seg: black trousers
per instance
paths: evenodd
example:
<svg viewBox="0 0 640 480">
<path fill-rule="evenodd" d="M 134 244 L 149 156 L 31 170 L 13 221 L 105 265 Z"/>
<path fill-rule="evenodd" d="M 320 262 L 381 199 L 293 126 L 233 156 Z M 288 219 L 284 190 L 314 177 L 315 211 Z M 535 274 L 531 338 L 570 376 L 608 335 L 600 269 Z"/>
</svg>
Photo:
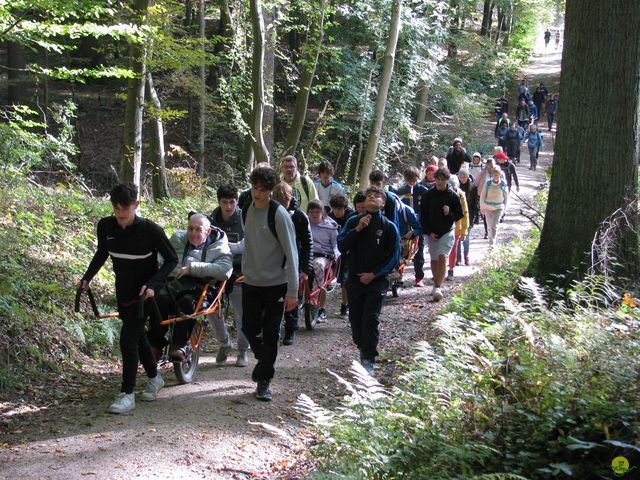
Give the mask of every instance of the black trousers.
<svg viewBox="0 0 640 480">
<path fill-rule="evenodd" d="M 418 249 L 413 259 L 414 271 L 416 281 L 423 279 L 425 275 L 424 270 L 424 236 L 420 234 L 418 245 Z"/>
<path fill-rule="evenodd" d="M 242 331 L 247 339 L 255 356 L 258 361 L 252 373 L 252 381 L 270 381 L 274 375 L 277 356 L 280 328 L 284 311 L 284 300 L 287 289 L 287 284 L 267 287 L 259 287 L 242 283 L 242 304 L 243 308 L 242 325 Z"/>
<path fill-rule="evenodd" d="M 361 358 L 374 361 L 378 354 L 377 346 L 379 339 L 379 317 L 388 286 L 388 282 L 386 277 L 377 278 L 367 285 L 362 284 L 359 279 L 350 277 L 346 283 L 349 302 L 349 321 L 351 325 L 353 341 L 360 350 Z"/>
<path fill-rule="evenodd" d="M 136 376 L 139 362 L 142 363 L 144 369 L 148 377 L 153 379 L 157 374 L 157 366 L 150 349 L 150 345 L 145 332 L 145 326 L 148 316 L 145 306 L 145 315 L 141 318 L 138 317 L 138 305 L 135 304 L 127 308 L 121 308 L 119 312 L 123 323 L 120 334 L 120 347 L 122 358 L 122 384 L 121 391 L 128 394 L 133 393 L 136 382 Z"/>
<path fill-rule="evenodd" d="M 162 289 L 154 298 L 158 306 L 160 317 L 156 319 L 157 315 L 151 315 L 150 322 L 150 327 L 147 335 L 150 345 L 159 350 L 163 349 L 167 343 L 166 336 L 169 326 L 167 325 L 160 325 L 160 321 L 166 319 L 171 315 L 177 315 L 179 312 L 174 304 L 173 299 L 166 290 Z M 186 345 L 195 324 L 195 319 L 190 319 L 174 323 L 172 338 L 172 348 L 179 348 Z M 184 295 L 178 299 L 178 306 L 181 312 L 188 314 L 193 313 L 195 304 L 198 300 L 191 295 Z"/>
</svg>

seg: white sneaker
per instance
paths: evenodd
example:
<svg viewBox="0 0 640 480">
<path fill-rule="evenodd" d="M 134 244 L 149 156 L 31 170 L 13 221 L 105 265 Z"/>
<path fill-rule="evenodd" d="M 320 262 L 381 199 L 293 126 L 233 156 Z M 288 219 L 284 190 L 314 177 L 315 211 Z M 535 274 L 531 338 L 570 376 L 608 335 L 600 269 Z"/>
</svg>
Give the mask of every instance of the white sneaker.
<svg viewBox="0 0 640 480">
<path fill-rule="evenodd" d="M 127 413 L 131 411 L 135 408 L 135 397 L 134 393 L 128 394 L 124 393 L 120 393 L 116 398 L 116 399 L 107 410 L 108 413 L 121 414 Z"/>
<path fill-rule="evenodd" d="M 165 385 L 165 383 L 160 373 L 158 371 L 156 377 L 148 379 L 147 387 L 145 391 L 141 394 L 140 399 L 147 402 L 154 401 L 156 400 L 157 394 L 161 388 Z"/>
<path fill-rule="evenodd" d="M 436 294 L 437 288 L 436 286 L 433 286 L 431 293 L 432 297 L 433 296 Z"/>
<path fill-rule="evenodd" d="M 237 357 L 235 365 L 237 367 L 246 367 L 248 364 L 248 359 L 247 352 L 239 352 L 237 356 Z"/>
<path fill-rule="evenodd" d="M 443 299 L 443 295 L 440 288 L 436 287 L 434 287 L 433 297 L 433 301 L 436 302 L 437 302 Z"/>
</svg>

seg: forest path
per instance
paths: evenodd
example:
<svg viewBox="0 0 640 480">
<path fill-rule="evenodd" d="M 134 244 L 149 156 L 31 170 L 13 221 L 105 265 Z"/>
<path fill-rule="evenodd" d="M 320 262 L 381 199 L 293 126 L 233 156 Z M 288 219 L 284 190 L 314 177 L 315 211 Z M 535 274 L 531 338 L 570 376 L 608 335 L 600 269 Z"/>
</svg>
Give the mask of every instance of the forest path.
<svg viewBox="0 0 640 480">
<path fill-rule="evenodd" d="M 167 385 L 154 403 L 138 402 L 132 415 L 114 416 L 103 413 L 118 390 L 119 374 L 112 366 L 101 374 L 93 367 L 87 374 L 88 383 L 72 390 L 63 402 L 18 407 L 2 415 L 10 423 L 9 433 L 0 438 L 0 478 L 79 479 L 93 478 L 106 479 L 153 478 L 170 479 L 204 478 L 217 479 L 270 478 L 302 478 L 305 466 L 302 460 L 306 433 L 294 408 L 297 397 L 304 392 L 321 404 L 336 404 L 343 394 L 326 370 L 349 376 L 348 369 L 358 353 L 352 344 L 347 320 L 338 316 L 339 302 L 335 293 L 330 296 L 329 321 L 313 332 L 300 331 L 293 346 L 280 348 L 273 385 L 274 401 L 263 404 L 254 399 L 255 384 L 249 378 L 255 360 L 251 359 L 249 368 L 235 368 L 233 355 L 225 366 L 215 366 L 215 345 L 205 350 L 196 383 L 178 386 L 170 369 L 163 372 Z M 410 357 L 414 342 L 428 338 L 430 320 L 445 303 L 430 304 L 430 287 L 401 289 L 399 298 L 387 298 L 381 318 L 381 356 L 376 377 L 388 385 L 399 368 L 396 361 Z M 531 84 L 542 81 L 557 92 L 561 50 L 554 50 L 553 43 L 545 50 L 541 40 L 532 64 L 525 72 Z M 445 284 L 445 300 L 481 265 L 488 246 L 480 226 L 472 232 L 471 267 L 457 267 L 455 281 Z M 514 197 L 501 228 L 500 241 L 505 242 L 528 231 L 532 224 L 521 214 L 522 201 Z M 527 170 L 528 154 L 523 147 L 522 162 L 517 168 L 521 183 L 519 198 L 531 200 L 544 180 L 544 168 L 534 172 Z M 539 156 L 542 167 L 551 163 L 553 140 L 545 131 L 545 147 Z M 412 271 L 404 274 L 407 285 L 412 285 Z M 281 430 L 272 433 L 261 424 L 269 424 Z M 487 135 L 492 136 L 493 126 L 488 124 Z M 141 379 L 137 390 L 143 389 L 145 381 Z"/>
</svg>

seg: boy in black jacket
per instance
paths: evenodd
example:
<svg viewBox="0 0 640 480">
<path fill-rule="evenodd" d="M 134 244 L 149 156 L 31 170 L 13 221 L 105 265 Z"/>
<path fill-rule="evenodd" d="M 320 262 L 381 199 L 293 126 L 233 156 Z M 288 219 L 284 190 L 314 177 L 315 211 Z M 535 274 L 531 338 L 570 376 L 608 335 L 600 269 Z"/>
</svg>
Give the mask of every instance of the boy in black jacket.
<svg viewBox="0 0 640 480">
<path fill-rule="evenodd" d="M 348 277 L 346 284 L 349 301 L 349 320 L 351 325 L 353 341 L 360 350 L 360 362 L 369 374 L 373 373 L 375 360 L 378 355 L 377 347 L 379 336 L 379 319 L 384 297 L 388 288 L 387 276 L 396 266 L 399 260 L 400 252 L 399 234 L 396 226 L 381 213 L 386 201 L 386 192 L 381 188 L 372 186 L 366 190 L 365 213 L 350 217 L 338 238 L 338 248 L 343 255 L 348 253 Z"/>
<path fill-rule="evenodd" d="M 445 168 L 439 168 L 435 175 L 437 185 L 422 196 L 420 219 L 426 239 L 431 259 L 431 267 L 434 284 L 432 295 L 434 301 L 440 301 L 442 297 L 441 286 L 444 280 L 447 267 L 446 262 L 454 244 L 455 236 L 455 222 L 459 220 L 464 216 L 462 206 L 457 193 L 452 190 L 448 183 L 450 176 L 449 170 Z"/>
<path fill-rule="evenodd" d="M 140 204 L 136 184 L 118 184 L 110 191 L 110 199 L 113 206 L 114 215 L 100 219 L 97 226 L 97 250 L 78 287 L 87 290 L 90 282 L 110 256 L 113 264 L 118 312 L 122 322 L 120 337 L 120 346 L 122 357 L 122 381 L 121 392 L 107 412 L 119 414 L 129 412 L 135 408 L 135 397 L 133 392 L 135 387 L 138 362 L 142 363 L 149 380 L 146 392 L 142 395 L 142 400 L 153 400 L 164 383 L 158 371 L 145 331 L 145 326 L 148 316 L 146 309 L 141 319 L 138 315 L 138 303 L 141 296 L 143 301 L 153 297 L 177 264 L 178 258 L 163 229 L 152 221 L 138 217 L 136 211 Z M 162 267 L 158 269 L 158 253 L 165 259 Z"/>
</svg>

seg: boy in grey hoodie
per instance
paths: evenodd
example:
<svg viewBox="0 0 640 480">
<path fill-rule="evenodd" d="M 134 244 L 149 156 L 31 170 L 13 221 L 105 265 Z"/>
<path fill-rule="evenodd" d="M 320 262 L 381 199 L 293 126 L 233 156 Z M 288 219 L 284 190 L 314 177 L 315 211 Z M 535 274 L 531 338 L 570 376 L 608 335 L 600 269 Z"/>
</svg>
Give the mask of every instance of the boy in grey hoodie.
<svg viewBox="0 0 640 480">
<path fill-rule="evenodd" d="M 254 169 L 250 175 L 252 202 L 247 206 L 243 255 L 242 260 L 242 271 L 245 277 L 242 293 L 243 314 L 242 329 L 258 362 L 252 373 L 252 380 L 257 383 L 256 398 L 263 401 L 271 401 L 272 395 L 269 386 L 275 372 L 280 326 L 283 318 L 284 310 L 291 310 L 297 307 L 298 275 L 298 259 L 294 226 L 290 216 L 282 206 L 270 199 L 270 195 L 278 180 L 275 170 L 266 164 L 261 164 Z M 270 219 L 269 210 L 275 208 L 274 220 Z"/>
</svg>

